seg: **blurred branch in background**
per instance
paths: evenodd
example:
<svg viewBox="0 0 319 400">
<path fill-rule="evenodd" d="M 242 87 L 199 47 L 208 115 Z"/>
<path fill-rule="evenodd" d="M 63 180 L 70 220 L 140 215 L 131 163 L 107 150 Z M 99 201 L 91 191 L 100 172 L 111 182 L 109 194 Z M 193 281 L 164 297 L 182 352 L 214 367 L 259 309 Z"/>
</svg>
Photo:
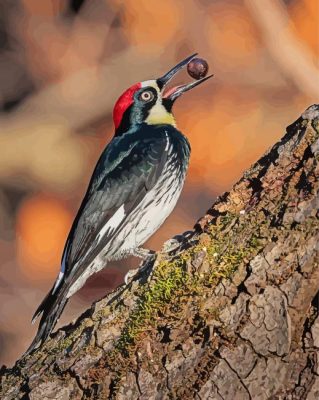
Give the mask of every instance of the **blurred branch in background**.
<svg viewBox="0 0 319 400">
<path fill-rule="evenodd" d="M 314 64 L 310 53 L 295 35 L 291 26 L 287 12 L 285 7 L 280 0 L 266 0 L 262 1 L 248 0 L 244 0 L 262 34 L 264 43 L 277 64 L 287 78 L 292 80 L 299 90 L 315 101 L 319 98 L 319 70 Z"/>
</svg>

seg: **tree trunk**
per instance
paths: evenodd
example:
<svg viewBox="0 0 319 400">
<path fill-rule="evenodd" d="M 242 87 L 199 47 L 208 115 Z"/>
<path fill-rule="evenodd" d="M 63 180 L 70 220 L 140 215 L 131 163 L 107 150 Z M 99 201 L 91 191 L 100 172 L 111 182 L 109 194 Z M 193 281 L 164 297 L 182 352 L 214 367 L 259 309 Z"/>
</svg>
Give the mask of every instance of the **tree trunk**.
<svg viewBox="0 0 319 400">
<path fill-rule="evenodd" d="M 318 306 L 319 272 L 318 264 L 319 234 L 319 105 L 310 107 L 295 123 L 288 127 L 286 136 L 249 169 L 229 193 L 224 194 L 195 226 L 194 230 L 179 237 L 179 244 L 172 250 L 172 242 L 165 244 L 154 264 L 128 284 L 122 286 L 87 310 L 75 323 L 60 330 L 40 348 L 29 356 L 21 358 L 12 369 L 2 368 L 2 399 L 201 399 L 231 400 L 250 399 L 319 399 L 319 325 Z"/>
</svg>

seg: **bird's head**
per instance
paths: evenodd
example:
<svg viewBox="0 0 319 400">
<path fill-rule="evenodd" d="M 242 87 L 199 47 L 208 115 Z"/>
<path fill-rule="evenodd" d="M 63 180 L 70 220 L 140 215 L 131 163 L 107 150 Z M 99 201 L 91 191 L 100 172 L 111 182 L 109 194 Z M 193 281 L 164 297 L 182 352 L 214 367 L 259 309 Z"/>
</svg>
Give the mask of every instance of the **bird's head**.
<svg viewBox="0 0 319 400">
<path fill-rule="evenodd" d="M 113 119 L 115 127 L 116 136 L 120 135 L 134 125 L 138 125 L 144 123 L 151 125 L 164 124 L 170 124 L 175 126 L 175 120 L 172 113 L 172 107 L 176 99 L 185 92 L 195 87 L 211 77 L 212 75 L 203 78 L 188 84 L 178 86 L 167 89 L 168 82 L 197 55 L 195 54 L 182 61 L 161 77 L 153 80 L 149 80 L 135 84 L 125 91 L 119 98 L 114 106 L 113 115 Z"/>
</svg>

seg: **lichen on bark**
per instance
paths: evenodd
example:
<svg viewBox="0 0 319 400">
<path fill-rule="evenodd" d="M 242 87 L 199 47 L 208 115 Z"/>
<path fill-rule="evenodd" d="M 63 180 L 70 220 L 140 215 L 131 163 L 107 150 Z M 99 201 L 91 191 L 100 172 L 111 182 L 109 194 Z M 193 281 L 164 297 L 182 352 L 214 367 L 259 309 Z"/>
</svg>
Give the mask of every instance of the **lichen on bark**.
<svg viewBox="0 0 319 400">
<path fill-rule="evenodd" d="M 40 348 L 28 357 L 22 357 L 12 369 L 2 368 L 2 399 L 95 399 L 271 399 L 317 399 L 319 395 L 319 371 L 318 360 L 319 338 L 318 298 L 319 284 L 318 251 L 319 222 L 319 105 L 309 108 L 297 121 L 287 128 L 285 136 L 244 174 L 243 178 L 227 193 L 219 198 L 205 216 L 198 221 L 193 230 L 183 236 L 177 249 L 169 251 L 166 245 L 157 255 L 156 262 L 128 285 L 123 285 L 114 292 L 95 304 L 72 325 L 58 331 Z"/>
</svg>

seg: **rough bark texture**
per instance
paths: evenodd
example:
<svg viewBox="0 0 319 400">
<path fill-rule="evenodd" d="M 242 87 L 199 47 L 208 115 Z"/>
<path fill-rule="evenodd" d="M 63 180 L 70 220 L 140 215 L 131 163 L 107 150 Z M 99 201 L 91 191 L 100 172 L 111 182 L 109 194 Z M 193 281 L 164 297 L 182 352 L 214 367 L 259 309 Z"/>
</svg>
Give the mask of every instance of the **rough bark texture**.
<svg viewBox="0 0 319 400">
<path fill-rule="evenodd" d="M 122 287 L 94 305 L 72 325 L 60 330 L 39 349 L 28 357 L 20 359 L 12 369 L 2 369 L 2 399 L 157 399 L 214 399 L 219 400 L 262 399 L 303 399 L 314 400 L 319 398 L 319 325 L 318 306 L 319 272 L 318 264 L 319 234 L 318 210 L 319 200 L 319 106 L 312 106 L 293 124 L 289 126 L 283 139 L 249 169 L 229 193 L 224 194 L 197 224 L 194 229 L 181 237 L 179 247 L 172 251 L 167 243 L 158 255 L 155 264 L 130 284 Z"/>
</svg>

